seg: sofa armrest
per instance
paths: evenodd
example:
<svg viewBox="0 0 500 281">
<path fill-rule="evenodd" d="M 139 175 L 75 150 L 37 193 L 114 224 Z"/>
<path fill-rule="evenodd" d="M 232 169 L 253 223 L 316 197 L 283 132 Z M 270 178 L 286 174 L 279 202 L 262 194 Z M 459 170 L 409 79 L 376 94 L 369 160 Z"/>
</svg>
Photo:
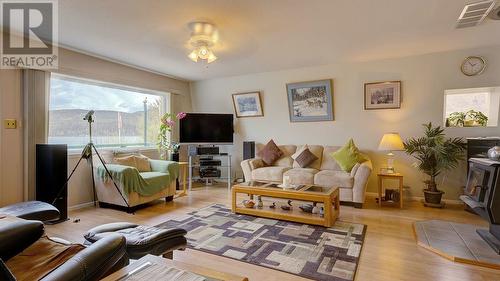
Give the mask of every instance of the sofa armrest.
<svg viewBox="0 0 500 281">
<path fill-rule="evenodd" d="M 369 160 L 366 161 L 360 164 L 354 175 L 353 196 L 353 202 L 358 203 L 364 203 L 365 198 L 365 194 L 367 186 L 368 180 L 372 171 L 372 162 Z"/>
<path fill-rule="evenodd" d="M 106 164 L 106 166 L 100 165 L 96 167 L 96 173 L 99 179 L 105 182 L 109 180 L 109 176 L 106 171 L 106 167 L 110 173 L 113 178 L 117 184 L 122 183 L 125 178 L 128 177 L 134 177 L 140 174 L 138 170 L 134 167 L 117 164 Z"/>
<path fill-rule="evenodd" d="M 171 177 L 171 180 L 174 180 L 178 178 L 179 172 L 179 166 L 178 162 L 173 161 L 149 159 L 152 171 L 157 172 L 165 173 L 169 173 Z"/>
<path fill-rule="evenodd" d="M 115 265 L 126 257 L 126 245 L 125 238 L 118 234 L 112 234 L 98 241 L 85 249 L 81 251 L 40 280 L 46 281 L 51 280 L 51 281 L 90 280 L 98 280 L 110 273 L 110 270 L 115 269 Z"/>
<path fill-rule="evenodd" d="M 42 222 L 19 219 L 15 221 L 10 221 L 0 225 L 0 258 L 6 261 L 18 254 L 35 242 L 44 234 L 44 226 Z"/>
<path fill-rule="evenodd" d="M 264 166 L 264 164 L 262 160 L 257 158 L 253 158 L 251 159 L 243 160 L 240 165 L 244 174 L 245 181 L 251 181 L 252 179 L 251 173 L 253 169 L 259 168 Z"/>
</svg>

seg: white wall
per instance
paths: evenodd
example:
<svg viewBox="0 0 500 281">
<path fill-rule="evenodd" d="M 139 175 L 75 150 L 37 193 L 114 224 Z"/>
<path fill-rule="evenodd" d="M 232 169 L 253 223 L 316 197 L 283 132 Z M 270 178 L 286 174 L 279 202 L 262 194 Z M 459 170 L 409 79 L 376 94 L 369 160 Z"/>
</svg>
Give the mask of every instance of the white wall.
<svg viewBox="0 0 500 281">
<path fill-rule="evenodd" d="M 22 124 L 18 124 L 18 129 L 5 129 L 3 123 L 3 119 L 13 119 L 22 120 L 21 78 L 21 70 L 0 70 L 0 118 L 1 122 L 0 135 L 0 206 L 15 203 L 21 201 L 23 197 L 23 159 Z"/>
<path fill-rule="evenodd" d="M 360 148 L 368 153 L 374 163 L 375 172 L 385 163 L 384 153 L 377 151 L 379 140 L 385 132 L 399 132 L 403 138 L 422 135 L 422 124 L 431 121 L 435 124 L 442 125 L 444 89 L 500 86 L 500 46 L 449 52 L 378 61 L 337 64 L 246 75 L 194 82 L 191 85 L 193 110 L 197 112 L 213 112 L 234 113 L 231 94 L 258 90 L 262 92 L 264 117 L 244 118 L 237 119 L 235 128 L 236 134 L 233 152 L 235 165 L 238 169 L 242 156 L 241 148 L 243 140 L 253 140 L 259 142 L 266 142 L 272 138 L 279 144 L 302 144 L 343 145 L 351 136 Z M 334 88 L 334 109 L 335 121 L 295 123 L 289 122 L 286 88 L 286 83 L 333 78 Z M 402 80 L 402 104 L 401 109 L 367 111 L 363 109 L 363 91 L 364 83 L 389 80 Z M 421 196 L 423 175 L 411 165 L 415 161 L 402 152 L 396 152 L 396 169 L 405 174 L 405 185 L 409 186 L 408 195 Z M 465 162 L 458 170 L 446 174 L 446 179 L 440 187 L 445 191 L 445 198 L 456 199 L 465 180 Z M 460 72 L 460 63 L 468 55 L 480 55 L 485 57 L 488 62 L 488 67 L 482 75 L 475 77 L 467 77 Z M 450 136 L 500 136 L 500 128 L 450 128 L 445 131 Z M 376 176 L 372 174 L 369 184 L 369 191 L 376 192 Z"/>
</svg>

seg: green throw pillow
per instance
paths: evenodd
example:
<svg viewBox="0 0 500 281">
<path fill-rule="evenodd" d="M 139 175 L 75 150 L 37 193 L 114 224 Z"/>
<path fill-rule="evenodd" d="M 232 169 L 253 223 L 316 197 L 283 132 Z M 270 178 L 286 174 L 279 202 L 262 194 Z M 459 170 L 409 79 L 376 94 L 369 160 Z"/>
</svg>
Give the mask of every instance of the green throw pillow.
<svg viewBox="0 0 500 281">
<path fill-rule="evenodd" d="M 350 172 L 353 167 L 358 163 L 363 162 L 367 160 L 359 151 L 357 147 L 355 146 L 354 142 L 351 138 L 347 144 L 340 149 L 330 154 L 332 158 L 334 158 L 342 169 L 347 172 Z"/>
</svg>

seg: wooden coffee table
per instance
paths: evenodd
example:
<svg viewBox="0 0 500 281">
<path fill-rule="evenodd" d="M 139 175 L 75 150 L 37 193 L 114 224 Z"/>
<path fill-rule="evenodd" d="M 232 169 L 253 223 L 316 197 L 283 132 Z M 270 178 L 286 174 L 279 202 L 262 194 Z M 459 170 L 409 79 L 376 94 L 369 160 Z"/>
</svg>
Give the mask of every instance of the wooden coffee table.
<svg viewBox="0 0 500 281">
<path fill-rule="evenodd" d="M 339 215 L 339 189 L 336 187 L 325 187 L 313 185 L 304 185 L 300 186 L 296 189 L 288 189 L 280 188 L 278 183 L 271 183 L 255 181 L 251 182 L 246 182 L 232 186 L 232 211 L 235 213 L 244 214 L 275 219 L 291 221 L 309 224 L 320 225 L 327 227 L 332 227 Z M 301 205 L 297 201 L 313 203 L 318 203 L 318 207 L 324 207 L 324 215 L 303 212 L 299 207 Z M 255 204 L 253 208 L 246 208 L 241 201 L 244 199 L 250 199 L 253 195 Z M 291 210 L 282 210 L 281 205 L 286 204 L 288 199 L 293 200 L 292 204 L 293 206 Z M 256 196 L 261 196 L 265 205 L 261 208 L 257 208 L 257 200 Z M 276 200 L 276 207 L 273 209 L 268 206 Z"/>
</svg>

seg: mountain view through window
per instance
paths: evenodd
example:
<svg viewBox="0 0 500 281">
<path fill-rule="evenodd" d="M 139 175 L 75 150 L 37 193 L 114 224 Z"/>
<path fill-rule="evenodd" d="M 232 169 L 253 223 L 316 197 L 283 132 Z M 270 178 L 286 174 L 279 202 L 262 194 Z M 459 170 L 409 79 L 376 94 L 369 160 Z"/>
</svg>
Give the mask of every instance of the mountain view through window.
<svg viewBox="0 0 500 281">
<path fill-rule="evenodd" d="M 111 86 L 74 79 L 69 79 L 65 77 L 53 76 L 51 79 L 49 109 L 49 133 L 48 142 L 55 144 L 67 144 L 71 148 L 82 147 L 89 142 L 89 122 L 82 120 L 89 110 L 94 110 L 94 121 L 92 128 L 92 136 L 95 146 L 108 147 L 139 146 L 153 146 L 156 142 L 161 115 L 164 111 L 167 96 L 156 95 L 123 89 Z"/>
</svg>

